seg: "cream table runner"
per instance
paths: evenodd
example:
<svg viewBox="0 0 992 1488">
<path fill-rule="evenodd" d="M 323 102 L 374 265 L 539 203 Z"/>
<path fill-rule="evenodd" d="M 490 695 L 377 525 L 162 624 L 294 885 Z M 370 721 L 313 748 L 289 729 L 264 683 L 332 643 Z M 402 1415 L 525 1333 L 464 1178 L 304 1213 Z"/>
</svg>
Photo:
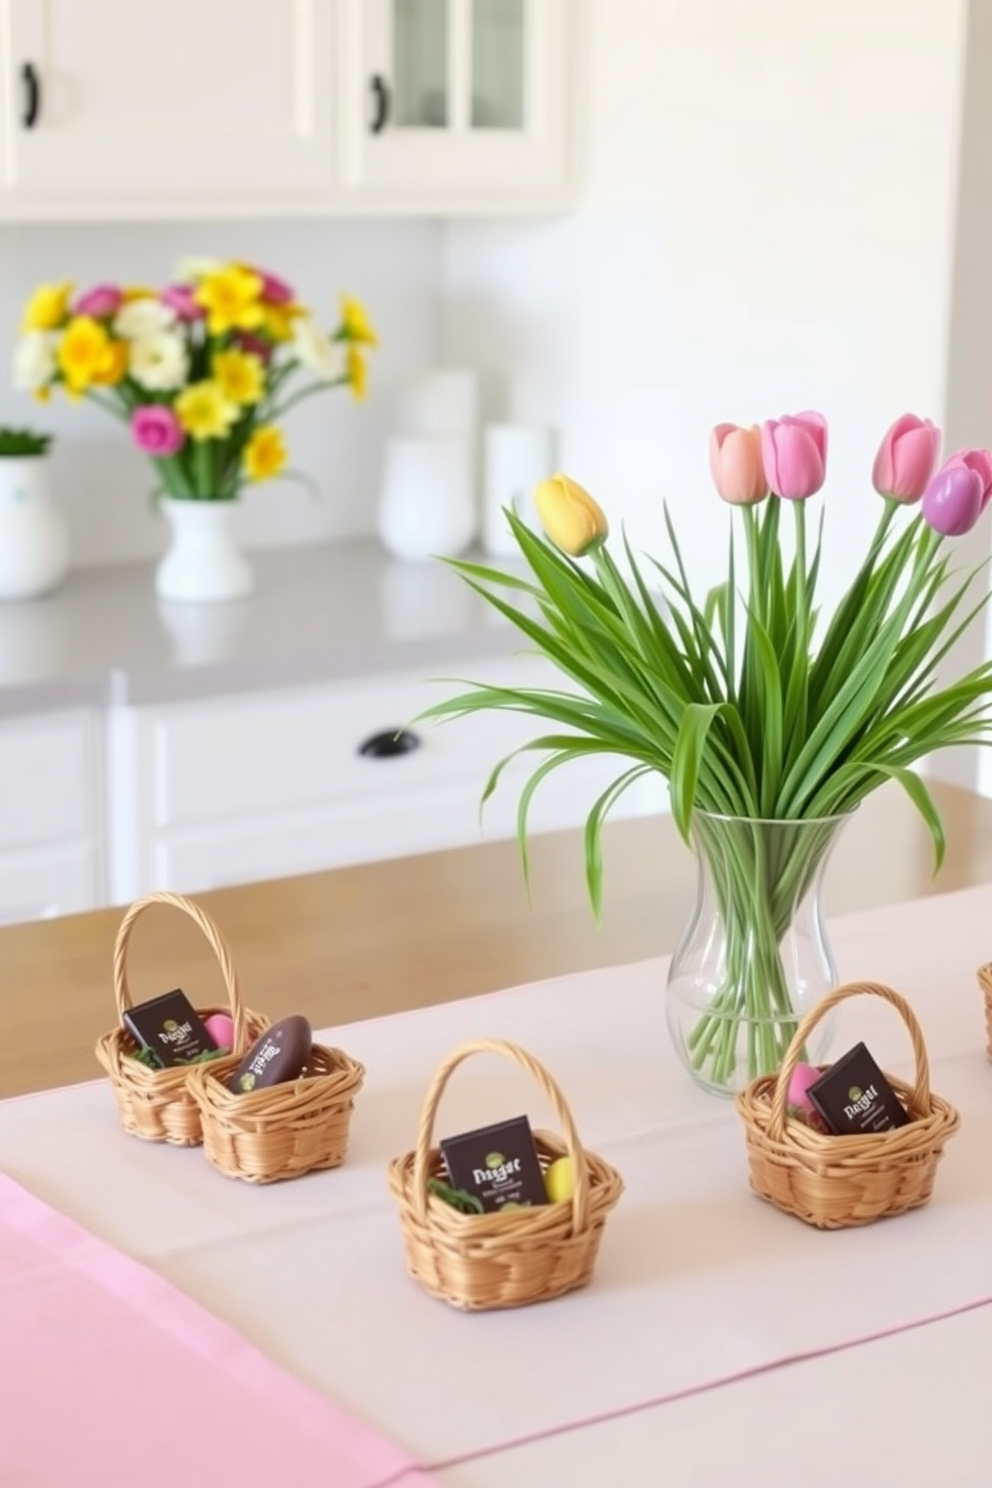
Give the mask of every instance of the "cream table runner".
<svg viewBox="0 0 992 1488">
<path fill-rule="evenodd" d="M 368 1079 L 356 1109 L 351 1158 L 339 1172 L 260 1190 L 219 1178 L 197 1152 L 148 1146 L 122 1136 L 104 1083 L 9 1101 L 0 1106 L 0 1165 L 25 1186 L 158 1272 L 235 1327 L 276 1361 L 397 1439 L 424 1465 L 443 1464 L 705 1389 L 716 1382 L 984 1304 L 992 1298 L 992 1087 L 975 968 L 992 953 L 992 887 L 848 917 L 832 927 L 843 977 L 888 980 L 911 999 L 925 1028 L 936 1088 L 963 1110 L 963 1130 L 949 1144 L 928 1209 L 861 1230 L 824 1235 L 780 1214 L 747 1193 L 742 1132 L 731 1108 L 695 1091 L 673 1058 L 663 1023 L 663 961 L 580 975 L 334 1031 L 333 1038 L 368 1066 Z M 403 1273 L 400 1235 L 383 1173 L 389 1158 L 412 1144 L 422 1094 L 439 1059 L 456 1043 L 482 1034 L 516 1039 L 548 1063 L 568 1094 L 585 1141 L 622 1170 L 628 1191 L 608 1222 L 593 1286 L 547 1306 L 466 1317 L 424 1296 Z M 540 1098 L 517 1070 L 489 1058 L 472 1061 L 455 1077 L 441 1110 L 441 1130 L 451 1131 L 523 1110 L 547 1124 Z M 838 1051 L 863 1036 L 882 1064 L 898 1072 L 908 1067 L 908 1039 L 892 1011 L 861 1001 L 845 1005 Z M 264 1005 L 264 989 L 252 989 L 253 1005 Z"/>
</svg>

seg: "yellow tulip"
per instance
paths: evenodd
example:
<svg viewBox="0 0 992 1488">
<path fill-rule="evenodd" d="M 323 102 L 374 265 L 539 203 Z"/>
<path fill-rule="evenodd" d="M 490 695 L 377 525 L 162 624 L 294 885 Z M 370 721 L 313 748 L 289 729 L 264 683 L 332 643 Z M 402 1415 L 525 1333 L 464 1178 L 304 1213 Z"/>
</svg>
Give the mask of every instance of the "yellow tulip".
<svg viewBox="0 0 992 1488">
<path fill-rule="evenodd" d="M 535 503 L 546 533 L 557 547 L 570 556 L 579 557 L 604 541 L 609 531 L 607 518 L 597 503 L 581 485 L 562 474 L 557 474 L 539 483 L 535 491 Z"/>
</svg>

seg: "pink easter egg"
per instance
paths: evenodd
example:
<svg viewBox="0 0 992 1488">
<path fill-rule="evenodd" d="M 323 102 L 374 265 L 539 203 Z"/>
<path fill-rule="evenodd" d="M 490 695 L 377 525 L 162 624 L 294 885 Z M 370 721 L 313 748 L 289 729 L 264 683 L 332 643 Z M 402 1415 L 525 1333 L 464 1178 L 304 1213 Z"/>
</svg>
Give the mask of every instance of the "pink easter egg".
<svg viewBox="0 0 992 1488">
<path fill-rule="evenodd" d="M 204 1020 L 204 1026 L 217 1047 L 232 1050 L 234 1041 L 234 1030 L 232 1018 L 224 1013 L 214 1013 Z"/>
</svg>

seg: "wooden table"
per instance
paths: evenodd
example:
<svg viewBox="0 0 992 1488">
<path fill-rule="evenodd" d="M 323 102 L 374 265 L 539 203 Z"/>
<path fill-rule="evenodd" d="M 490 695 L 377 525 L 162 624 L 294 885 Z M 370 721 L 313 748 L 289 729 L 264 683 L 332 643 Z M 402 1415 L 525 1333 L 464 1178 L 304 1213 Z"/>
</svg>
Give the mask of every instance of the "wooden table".
<svg viewBox="0 0 992 1488">
<path fill-rule="evenodd" d="M 594 925 L 586 896 L 580 833 L 568 832 L 534 838 L 532 845 L 532 893 L 528 904 L 515 842 L 501 842 L 204 893 L 195 896 L 220 925 L 236 956 L 245 1002 L 274 1016 L 303 1011 L 315 1026 L 327 1026 L 464 997 L 570 971 L 644 959 L 671 951 L 693 900 L 695 862 L 666 816 L 610 823 L 604 836 L 605 886 L 603 923 Z M 93 1041 L 116 1021 L 110 974 L 120 908 L 0 929 L 0 1097 L 97 1077 Z M 992 801 L 937 783 L 933 792 L 945 818 L 949 852 L 939 877 L 933 878 L 932 850 L 927 832 L 898 786 L 885 786 L 865 803 L 840 840 L 827 875 L 827 909 L 832 915 L 992 880 Z M 191 922 L 175 911 L 155 908 L 136 925 L 128 960 L 132 989 L 138 1000 L 180 984 L 197 1004 L 223 1000 L 223 984 L 211 953 Z"/>
</svg>

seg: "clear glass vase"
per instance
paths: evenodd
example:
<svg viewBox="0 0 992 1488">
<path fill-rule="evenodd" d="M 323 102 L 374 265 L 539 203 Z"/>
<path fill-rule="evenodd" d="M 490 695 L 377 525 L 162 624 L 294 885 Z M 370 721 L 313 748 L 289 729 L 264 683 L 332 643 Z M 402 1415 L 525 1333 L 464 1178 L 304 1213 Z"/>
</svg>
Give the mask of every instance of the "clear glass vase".
<svg viewBox="0 0 992 1488">
<path fill-rule="evenodd" d="M 826 862 L 848 816 L 792 821 L 719 816 L 695 809 L 691 836 L 698 864 L 698 884 L 695 905 L 669 968 L 666 998 L 667 1019 L 675 1047 L 695 1082 L 711 1093 L 729 1097 L 757 1076 L 774 1072 L 780 1065 L 801 1017 L 837 982 L 836 966 L 824 926 L 822 887 Z M 803 1057 L 810 1063 L 821 1062 L 833 1030 L 829 1016 L 819 1024 Z"/>
</svg>

